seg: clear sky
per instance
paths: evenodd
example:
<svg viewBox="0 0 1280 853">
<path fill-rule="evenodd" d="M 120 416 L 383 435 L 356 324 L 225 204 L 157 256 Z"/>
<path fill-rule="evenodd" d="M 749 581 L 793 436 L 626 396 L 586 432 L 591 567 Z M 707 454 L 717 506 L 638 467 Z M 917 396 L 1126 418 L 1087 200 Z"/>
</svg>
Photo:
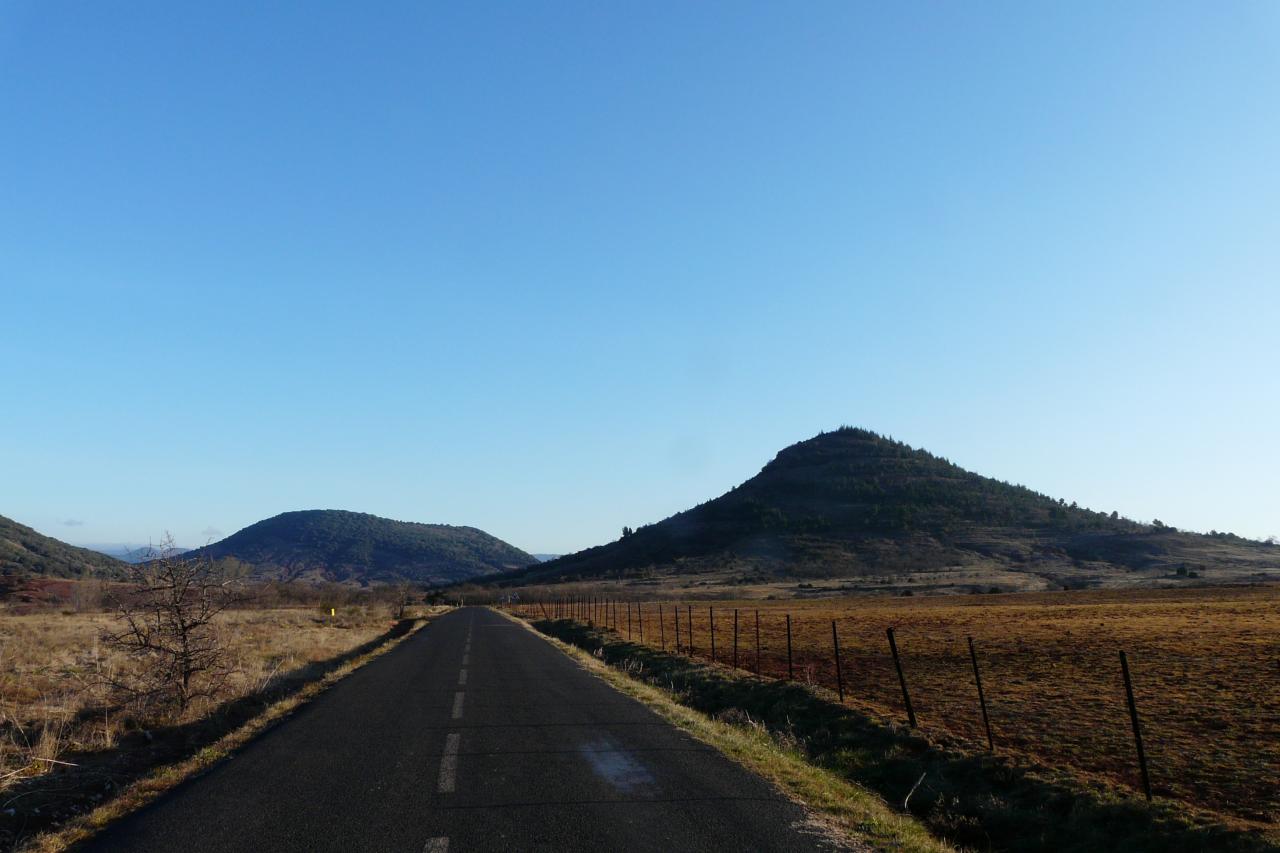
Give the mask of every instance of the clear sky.
<svg viewBox="0 0 1280 853">
<path fill-rule="evenodd" d="M 0 512 L 70 542 L 204 542 L 286 509 L 344 508 L 402 519 L 476 525 L 530 551 L 574 551 L 717 495 L 757 472 L 780 448 L 841 424 L 861 425 L 932 450 L 966 467 L 1092 507 L 1197 530 L 1224 529 L 1258 537 L 1280 532 L 1280 6 L 1273 3 L 550 3 L 414 2 L 282 4 L 0 1 Z"/>
</svg>

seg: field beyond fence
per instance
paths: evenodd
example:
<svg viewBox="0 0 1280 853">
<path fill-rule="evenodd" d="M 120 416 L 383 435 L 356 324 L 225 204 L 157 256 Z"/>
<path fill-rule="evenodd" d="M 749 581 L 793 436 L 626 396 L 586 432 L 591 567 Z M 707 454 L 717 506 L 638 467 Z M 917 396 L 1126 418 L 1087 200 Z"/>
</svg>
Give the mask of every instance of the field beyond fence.
<svg viewBox="0 0 1280 853">
<path fill-rule="evenodd" d="M 525 615 L 571 618 L 608 627 L 634 642 L 709 658 L 732 667 L 736 651 L 738 668 L 770 677 L 787 678 L 843 691 L 846 703 L 908 723 L 902 681 L 919 726 L 932 735 L 959 739 L 976 751 L 989 748 L 973 670 L 977 660 L 995 751 L 1129 785 L 1140 798 L 1144 788 L 1119 654 L 1126 653 L 1152 792 L 1238 819 L 1272 825 L 1280 822 L 1280 587 L 1167 590 L 918 598 L 851 598 L 799 601 L 626 601 L 600 595 L 522 601 L 516 608 Z M 892 627 L 902 669 L 900 679 L 885 631 Z M 788 667 L 787 617 L 792 641 Z"/>
</svg>

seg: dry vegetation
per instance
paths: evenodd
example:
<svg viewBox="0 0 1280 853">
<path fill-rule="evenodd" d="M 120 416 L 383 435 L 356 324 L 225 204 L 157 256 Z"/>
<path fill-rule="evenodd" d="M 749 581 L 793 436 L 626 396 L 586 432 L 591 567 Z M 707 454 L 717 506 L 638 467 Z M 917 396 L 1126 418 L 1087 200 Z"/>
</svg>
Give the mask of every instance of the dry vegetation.
<svg viewBox="0 0 1280 853">
<path fill-rule="evenodd" d="M 107 798 L 146 767 L 181 755 L 185 747 L 219 733 L 218 725 L 209 721 L 223 714 L 229 726 L 254 712 L 241 706 L 230 712 L 239 699 L 271 696 L 319 677 L 334 661 L 386 633 L 393 622 L 387 605 L 380 603 L 364 606 L 344 606 L 333 617 L 318 609 L 249 609 L 225 611 L 217 616 L 214 629 L 225 647 L 230 668 L 217 696 L 198 698 L 178 716 L 150 717 L 117 702 L 108 684 L 130 676 L 129 667 L 138 665 L 102 639 L 119 628 L 119 619 L 108 613 L 41 612 L 21 615 L 0 612 L 0 847 L 53 821 L 76 814 Z"/>
<path fill-rule="evenodd" d="M 998 752 L 1138 787 L 1138 772 L 1118 659 L 1120 648 L 1129 654 L 1155 793 L 1245 821 L 1276 825 L 1280 817 L 1280 588 L 1246 588 L 903 598 L 850 598 L 803 601 L 681 602 L 681 641 L 687 643 L 689 605 L 692 609 L 695 653 L 704 656 L 710 651 L 708 607 L 715 606 L 717 660 L 730 663 L 733 644 L 733 609 L 739 608 L 739 663 L 748 670 L 755 665 L 755 612 L 760 613 L 763 674 L 786 677 L 785 613 L 791 613 L 795 678 L 835 688 L 831 622 L 838 624 L 847 701 L 872 713 L 902 718 L 903 702 L 884 630 L 894 625 L 912 700 L 922 727 L 932 735 L 961 739 L 976 751 L 986 747 L 965 636 L 974 637 Z M 644 602 L 645 643 L 674 645 L 673 603 L 662 603 L 662 633 L 658 624 L 659 602 Z M 639 640 L 639 605 L 634 606 L 631 638 Z M 616 615 L 623 637 L 627 630 L 625 603 Z"/>
</svg>

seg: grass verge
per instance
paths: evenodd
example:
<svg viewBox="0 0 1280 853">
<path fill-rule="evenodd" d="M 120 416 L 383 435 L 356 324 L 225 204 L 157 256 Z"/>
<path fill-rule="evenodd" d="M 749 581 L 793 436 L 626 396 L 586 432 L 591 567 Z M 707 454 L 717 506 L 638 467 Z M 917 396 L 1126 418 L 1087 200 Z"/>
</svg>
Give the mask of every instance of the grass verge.
<svg viewBox="0 0 1280 853">
<path fill-rule="evenodd" d="M 797 743 L 772 731 L 746 713 L 708 716 L 682 704 L 680 695 L 655 685 L 635 668 L 584 649 L 598 650 L 600 646 L 576 642 L 586 638 L 547 630 L 547 624 L 533 623 L 534 629 L 623 693 L 640 700 L 678 728 L 709 745 L 770 782 L 795 801 L 802 805 L 822 829 L 846 841 L 855 848 L 912 853 L 943 853 L 954 848 L 936 839 L 917 819 L 894 810 L 874 793 L 806 760 Z"/>
<path fill-rule="evenodd" d="M 1253 826 L 1162 799 L 1150 805 L 1106 780 L 956 748 L 859 709 L 841 705 L 825 689 L 748 675 L 728 668 L 634 644 L 568 620 L 532 622 L 533 628 L 608 666 L 604 676 L 625 691 L 649 701 L 671 721 L 719 733 L 730 743 L 741 737 L 740 746 L 729 748 L 711 742 L 843 827 L 886 849 L 910 849 L 907 843 L 927 843 L 912 824 L 959 848 L 989 851 L 1076 851 L 1119 850 L 1158 853 L 1199 853 L 1204 850 L 1255 853 L 1280 850 L 1280 839 L 1273 828 Z M 821 773 L 802 790 L 786 777 L 798 763 Z M 754 742 L 763 750 L 769 741 L 783 745 L 752 760 L 745 745 Z M 895 825 L 910 833 L 899 842 L 892 833 Z M 887 805 L 907 803 L 904 810 Z"/>
<path fill-rule="evenodd" d="M 199 725 L 206 734 L 221 733 L 205 739 L 193 752 L 169 763 L 152 767 L 129 784 L 119 787 L 115 796 L 88 812 L 57 827 L 16 842 L 13 849 L 22 853 L 52 853 L 67 850 L 88 840 L 110 824 L 141 808 L 184 781 L 200 774 L 236 752 L 265 731 L 357 669 L 395 648 L 427 624 L 429 618 L 403 621 L 381 636 L 348 654 L 341 656 L 316 679 L 273 697 L 247 697 L 236 702 L 234 708 L 224 709 Z M 248 712 L 248 705 L 252 699 L 258 699 L 260 711 Z"/>
</svg>

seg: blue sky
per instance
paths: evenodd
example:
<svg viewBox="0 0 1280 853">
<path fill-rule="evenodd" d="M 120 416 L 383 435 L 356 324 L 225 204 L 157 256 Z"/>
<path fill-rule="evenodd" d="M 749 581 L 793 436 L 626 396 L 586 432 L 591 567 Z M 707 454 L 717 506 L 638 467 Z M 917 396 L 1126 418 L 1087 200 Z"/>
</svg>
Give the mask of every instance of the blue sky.
<svg viewBox="0 0 1280 853">
<path fill-rule="evenodd" d="M 757 472 L 781 447 L 847 422 L 890 434 L 976 470 L 1093 507 L 1194 529 L 1279 534 L 1280 335 L 1280 7 L 1267 3 L 874 4 L 580 3 L 179 4 L 164 2 L 61 4 L 7 1 L 0 1 L 0 343 L 6 401 L 0 409 L 0 513 L 72 542 L 204 541 L 284 510 L 329 507 L 481 527 L 531 551 L 574 551 L 719 494 Z"/>
</svg>

